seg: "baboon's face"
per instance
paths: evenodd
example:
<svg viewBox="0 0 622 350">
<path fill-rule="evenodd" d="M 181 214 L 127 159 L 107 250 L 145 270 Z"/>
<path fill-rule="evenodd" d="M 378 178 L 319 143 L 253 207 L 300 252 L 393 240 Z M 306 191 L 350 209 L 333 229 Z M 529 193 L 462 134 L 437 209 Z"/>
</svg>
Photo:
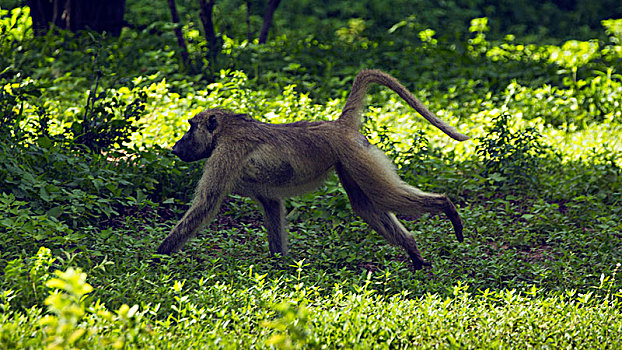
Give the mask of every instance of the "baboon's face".
<svg viewBox="0 0 622 350">
<path fill-rule="evenodd" d="M 198 114 L 189 120 L 190 128 L 174 146 L 171 152 L 187 163 L 210 157 L 215 146 L 214 133 L 218 125 L 216 115 L 207 111 Z"/>
</svg>

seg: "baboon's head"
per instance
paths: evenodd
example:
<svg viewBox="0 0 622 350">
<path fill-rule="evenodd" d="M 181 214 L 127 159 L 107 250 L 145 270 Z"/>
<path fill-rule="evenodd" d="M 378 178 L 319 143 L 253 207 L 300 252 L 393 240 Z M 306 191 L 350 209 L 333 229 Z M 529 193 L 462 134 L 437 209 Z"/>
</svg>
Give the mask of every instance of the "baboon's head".
<svg viewBox="0 0 622 350">
<path fill-rule="evenodd" d="M 215 134 L 219 125 L 219 114 L 223 113 L 218 110 L 210 110 L 199 113 L 189 120 L 190 128 L 174 146 L 171 152 L 187 163 L 210 157 L 215 146 Z"/>
</svg>

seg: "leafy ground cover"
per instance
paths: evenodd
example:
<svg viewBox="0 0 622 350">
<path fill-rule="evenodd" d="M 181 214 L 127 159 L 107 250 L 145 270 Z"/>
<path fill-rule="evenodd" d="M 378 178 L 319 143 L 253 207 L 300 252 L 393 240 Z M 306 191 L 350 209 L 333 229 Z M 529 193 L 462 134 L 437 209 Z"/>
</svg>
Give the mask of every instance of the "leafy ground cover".
<svg viewBox="0 0 622 350">
<path fill-rule="evenodd" d="M 175 54 L 173 34 L 152 35 L 168 27 L 157 22 L 147 29 L 125 29 L 120 39 L 65 33 L 33 39 L 26 7 L 3 12 L 0 21 L 0 113 L 0 292 L 0 342 L 3 348 L 235 348 L 258 347 L 297 348 L 526 347 L 619 348 L 622 337 L 620 263 L 622 259 L 622 170 L 620 134 L 622 130 L 622 20 L 608 20 L 584 42 L 541 35 L 545 44 L 508 34 L 492 41 L 486 35 L 500 28 L 486 18 L 474 18 L 455 39 L 436 34 L 441 28 L 424 28 L 412 18 L 398 18 L 385 28 L 365 20 L 326 19 L 330 32 L 312 34 L 285 28 L 266 46 L 228 39 L 218 66 L 181 67 Z M 251 201 L 231 195 L 214 221 L 180 253 L 155 263 L 152 252 L 187 207 L 202 165 L 179 162 L 165 150 L 184 132 L 187 119 L 201 109 L 216 106 L 237 110 L 271 122 L 337 118 L 355 73 L 362 67 L 382 68 L 394 74 L 438 114 L 474 138 L 458 145 L 430 127 L 391 92 L 372 88 L 365 117 L 365 135 L 394 159 L 403 179 L 425 190 L 447 193 L 457 204 L 465 223 L 465 243 L 456 242 L 444 217 L 402 218 L 433 267 L 413 274 L 407 255 L 383 241 L 352 213 L 342 188 L 334 177 L 316 192 L 288 201 L 291 256 L 270 258 L 259 211 Z M 202 57 L 201 45 L 197 42 L 193 56 Z M 192 21 L 185 28 L 192 38 Z"/>
</svg>

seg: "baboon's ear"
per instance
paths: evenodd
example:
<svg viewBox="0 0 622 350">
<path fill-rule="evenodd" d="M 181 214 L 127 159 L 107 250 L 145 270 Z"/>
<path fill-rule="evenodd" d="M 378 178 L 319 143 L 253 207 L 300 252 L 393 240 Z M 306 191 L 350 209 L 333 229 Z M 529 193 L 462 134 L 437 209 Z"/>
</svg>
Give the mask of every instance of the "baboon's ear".
<svg viewBox="0 0 622 350">
<path fill-rule="evenodd" d="M 208 118 L 208 125 L 207 127 L 209 132 L 213 132 L 216 128 L 218 124 L 215 115 L 210 115 Z"/>
</svg>

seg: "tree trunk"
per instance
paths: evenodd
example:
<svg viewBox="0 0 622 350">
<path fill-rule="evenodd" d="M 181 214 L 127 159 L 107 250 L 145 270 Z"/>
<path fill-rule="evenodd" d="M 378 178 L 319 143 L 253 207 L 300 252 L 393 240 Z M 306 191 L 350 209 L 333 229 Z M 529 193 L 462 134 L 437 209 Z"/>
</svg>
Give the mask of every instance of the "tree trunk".
<svg viewBox="0 0 622 350">
<path fill-rule="evenodd" d="M 125 7 L 125 0 L 111 0 L 103 1 L 81 0 L 28 0 L 27 3 L 31 10 L 31 15 L 33 23 L 33 28 L 35 35 L 43 35 L 47 33 L 52 26 L 76 32 L 80 30 L 93 30 L 101 33 L 107 32 L 115 36 L 119 36 L 124 23 L 123 18 Z"/>
<path fill-rule="evenodd" d="M 200 0 L 200 16 L 204 30 L 205 35 L 209 50 L 209 54 L 213 60 L 215 60 L 220 51 L 219 41 L 215 33 L 214 27 L 212 19 L 215 0 L 210 0 L 208 3 L 204 0 Z"/>
<path fill-rule="evenodd" d="M 184 65 L 188 65 L 189 61 L 188 51 L 186 43 L 184 37 L 176 5 L 175 0 L 168 0 L 168 3 L 171 14 L 172 20 L 175 25 L 175 33 L 181 52 L 182 60 Z"/>
<path fill-rule="evenodd" d="M 251 5 L 250 0 L 246 0 L 246 14 L 247 34 L 247 40 L 250 44 L 252 42 L 253 38 L 251 27 L 251 23 L 250 19 L 251 15 Z"/>
<path fill-rule="evenodd" d="M 264 18 L 259 38 L 259 44 L 263 44 L 266 42 L 268 35 L 272 22 L 274 13 L 279 5 L 281 0 L 269 0 L 264 16 Z"/>
</svg>

